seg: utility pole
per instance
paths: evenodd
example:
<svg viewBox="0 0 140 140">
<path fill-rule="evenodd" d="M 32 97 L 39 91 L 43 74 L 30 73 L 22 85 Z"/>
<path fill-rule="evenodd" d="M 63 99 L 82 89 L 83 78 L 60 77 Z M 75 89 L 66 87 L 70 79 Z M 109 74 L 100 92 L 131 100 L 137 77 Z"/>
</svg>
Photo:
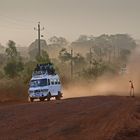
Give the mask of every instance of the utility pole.
<svg viewBox="0 0 140 140">
<path fill-rule="evenodd" d="M 40 58 L 41 54 L 40 41 L 40 21 L 38 24 L 38 52 L 40 54 L 38 54 Z"/>
<path fill-rule="evenodd" d="M 73 49 L 71 47 L 71 81 L 73 78 Z"/>
<path fill-rule="evenodd" d="M 90 70 L 92 67 L 92 48 L 90 48 L 90 55 L 89 53 L 90 57 Z"/>
<path fill-rule="evenodd" d="M 40 22 L 38 22 L 38 28 L 34 28 L 34 30 L 38 31 L 38 55 L 40 58 L 41 54 L 41 50 L 40 39 L 41 35 L 40 37 L 40 31 L 44 30 L 44 26 L 41 30 L 40 26 Z"/>
</svg>

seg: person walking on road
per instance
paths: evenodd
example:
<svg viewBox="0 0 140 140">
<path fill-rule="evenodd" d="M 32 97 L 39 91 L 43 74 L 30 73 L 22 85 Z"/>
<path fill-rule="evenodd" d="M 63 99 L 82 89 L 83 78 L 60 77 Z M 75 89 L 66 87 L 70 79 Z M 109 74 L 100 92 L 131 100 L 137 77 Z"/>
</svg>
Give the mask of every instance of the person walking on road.
<svg viewBox="0 0 140 140">
<path fill-rule="evenodd" d="M 130 97 L 134 97 L 134 85 L 132 81 L 131 80 L 129 81 L 130 85 Z"/>
</svg>

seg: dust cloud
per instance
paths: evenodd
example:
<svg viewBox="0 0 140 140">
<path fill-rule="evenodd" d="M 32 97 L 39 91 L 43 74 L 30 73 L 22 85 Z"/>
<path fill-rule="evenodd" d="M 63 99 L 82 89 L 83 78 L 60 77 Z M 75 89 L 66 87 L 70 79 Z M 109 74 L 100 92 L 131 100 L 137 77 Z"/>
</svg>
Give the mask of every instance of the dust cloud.
<svg viewBox="0 0 140 140">
<path fill-rule="evenodd" d="M 129 96 L 130 86 L 129 80 L 132 80 L 134 84 L 135 95 L 138 96 L 140 95 L 140 85 L 139 87 L 140 79 L 140 71 L 139 73 L 140 67 L 140 61 L 139 63 L 140 57 L 140 47 L 138 47 L 138 48 L 134 50 L 128 61 L 127 67 L 127 71 L 125 74 L 121 75 L 117 74 L 119 75 L 114 76 L 104 75 L 100 77 L 95 81 L 86 82 L 84 81 L 79 82 L 69 85 L 67 88 L 63 89 L 64 97 L 65 98 L 75 97 L 88 96 L 105 95 L 109 95 L 116 96 L 114 95 L 123 96 Z"/>
</svg>

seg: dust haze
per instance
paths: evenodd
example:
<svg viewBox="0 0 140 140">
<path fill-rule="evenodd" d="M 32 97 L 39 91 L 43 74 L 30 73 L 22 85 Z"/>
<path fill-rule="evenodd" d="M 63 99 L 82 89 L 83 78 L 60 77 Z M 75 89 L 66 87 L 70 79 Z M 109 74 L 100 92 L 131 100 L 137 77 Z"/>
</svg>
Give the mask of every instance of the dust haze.
<svg viewBox="0 0 140 140">
<path fill-rule="evenodd" d="M 66 88 L 63 89 L 64 94 L 64 98 L 74 97 L 89 96 L 109 95 L 116 96 L 129 96 L 130 88 L 129 80 L 132 80 L 134 84 L 134 87 L 135 95 L 138 96 L 140 95 L 140 88 L 139 84 L 140 80 L 140 71 L 139 73 L 140 65 L 139 61 L 140 59 L 140 47 L 137 47 L 132 53 L 130 57 L 129 58 L 127 65 L 127 70 L 126 74 L 122 75 L 111 76 L 107 74 L 105 74 L 97 79 L 89 82 L 83 81 L 85 80 L 75 83 L 71 84 Z"/>
</svg>

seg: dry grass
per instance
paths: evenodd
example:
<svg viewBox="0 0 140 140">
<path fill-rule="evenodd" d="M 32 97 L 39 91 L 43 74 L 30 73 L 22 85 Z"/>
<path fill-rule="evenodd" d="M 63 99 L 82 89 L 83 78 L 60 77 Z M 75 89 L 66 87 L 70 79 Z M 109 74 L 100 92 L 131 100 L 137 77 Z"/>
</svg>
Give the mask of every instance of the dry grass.
<svg viewBox="0 0 140 140">
<path fill-rule="evenodd" d="M 14 101 L 25 100 L 27 97 L 27 86 L 19 79 L 3 79 L 1 80 L 0 81 L 0 102 L 10 101 Z"/>
</svg>

